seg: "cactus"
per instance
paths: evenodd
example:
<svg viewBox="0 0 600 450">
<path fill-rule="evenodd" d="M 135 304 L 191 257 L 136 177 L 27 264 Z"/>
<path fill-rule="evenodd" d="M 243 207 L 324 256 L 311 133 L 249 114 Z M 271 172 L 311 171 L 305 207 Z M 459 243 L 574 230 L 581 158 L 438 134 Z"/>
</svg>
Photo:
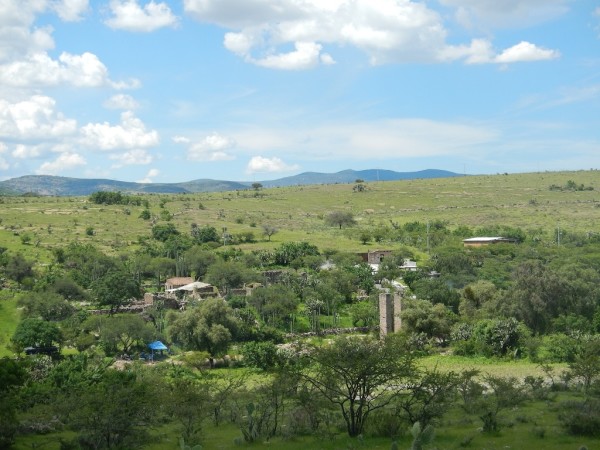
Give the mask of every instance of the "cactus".
<svg viewBox="0 0 600 450">
<path fill-rule="evenodd" d="M 411 433 L 413 437 L 413 441 L 411 446 L 411 450 L 422 450 L 424 445 L 426 445 L 432 442 L 435 436 L 435 432 L 433 426 L 428 425 L 422 430 L 420 422 L 415 422 L 411 430 Z"/>
</svg>

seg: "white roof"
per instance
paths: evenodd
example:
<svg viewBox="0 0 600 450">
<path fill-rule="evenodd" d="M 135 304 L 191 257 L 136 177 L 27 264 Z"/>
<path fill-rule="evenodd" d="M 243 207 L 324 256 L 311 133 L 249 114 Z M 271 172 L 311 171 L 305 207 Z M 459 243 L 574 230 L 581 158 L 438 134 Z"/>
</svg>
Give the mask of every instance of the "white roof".
<svg viewBox="0 0 600 450">
<path fill-rule="evenodd" d="M 507 239 L 503 237 L 475 237 L 473 238 L 464 239 L 463 242 L 488 242 L 502 240 Z"/>
<path fill-rule="evenodd" d="M 176 291 L 183 290 L 191 292 L 195 289 L 199 289 L 209 287 L 212 285 L 202 282 L 196 281 L 180 287 L 179 288 L 169 289 L 165 292 L 172 292 Z"/>
</svg>

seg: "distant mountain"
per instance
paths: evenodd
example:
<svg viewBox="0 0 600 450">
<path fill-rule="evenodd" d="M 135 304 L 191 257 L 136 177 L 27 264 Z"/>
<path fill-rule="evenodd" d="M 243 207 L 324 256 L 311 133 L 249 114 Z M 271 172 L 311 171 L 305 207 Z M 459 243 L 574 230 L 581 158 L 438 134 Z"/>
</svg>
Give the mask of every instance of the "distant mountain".
<svg viewBox="0 0 600 450">
<path fill-rule="evenodd" d="M 266 187 L 277 187 L 298 185 L 317 184 L 351 183 L 359 179 L 366 182 L 371 181 L 392 181 L 410 179 L 449 178 L 463 175 L 444 170 L 430 169 L 413 172 L 397 172 L 389 170 L 374 169 L 357 171 L 353 170 L 346 170 L 335 173 L 330 173 L 306 172 L 290 177 L 260 182 Z"/>
<path fill-rule="evenodd" d="M 126 182 L 107 179 L 85 179 L 40 175 L 30 175 L 11 179 L 0 182 L 0 195 L 14 195 L 33 194 L 49 196 L 86 196 L 98 191 L 120 191 L 126 193 L 191 193 L 228 191 L 249 189 L 253 182 L 239 182 L 203 179 L 179 183 L 144 183 Z M 318 184 L 352 183 L 359 179 L 367 181 L 387 181 L 426 178 L 440 178 L 453 177 L 462 175 L 447 171 L 432 169 L 414 172 L 397 172 L 386 170 L 372 169 L 359 171 L 347 170 L 331 174 L 312 172 L 307 172 L 293 176 L 279 179 L 259 182 L 265 187 L 279 187 L 299 185 Z"/>
</svg>

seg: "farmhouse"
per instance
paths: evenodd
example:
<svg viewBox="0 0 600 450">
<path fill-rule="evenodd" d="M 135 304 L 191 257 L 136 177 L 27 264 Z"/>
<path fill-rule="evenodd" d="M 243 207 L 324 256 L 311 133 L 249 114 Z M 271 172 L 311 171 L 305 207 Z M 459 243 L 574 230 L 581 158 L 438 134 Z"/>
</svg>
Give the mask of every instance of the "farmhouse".
<svg viewBox="0 0 600 450">
<path fill-rule="evenodd" d="M 516 239 L 501 237 L 474 237 L 472 238 L 464 239 L 463 242 L 464 247 L 480 247 L 500 243 L 516 243 L 517 241 Z"/>
<path fill-rule="evenodd" d="M 392 254 L 392 250 L 373 250 L 375 251 L 370 251 L 366 253 L 359 253 L 359 255 L 363 260 L 369 264 L 380 264 L 385 257 L 390 257 Z"/>
<path fill-rule="evenodd" d="M 193 283 L 195 280 L 191 277 L 173 277 L 175 278 L 170 278 L 166 280 L 165 285 L 165 290 L 166 292 L 183 287 L 184 286 Z"/>
</svg>

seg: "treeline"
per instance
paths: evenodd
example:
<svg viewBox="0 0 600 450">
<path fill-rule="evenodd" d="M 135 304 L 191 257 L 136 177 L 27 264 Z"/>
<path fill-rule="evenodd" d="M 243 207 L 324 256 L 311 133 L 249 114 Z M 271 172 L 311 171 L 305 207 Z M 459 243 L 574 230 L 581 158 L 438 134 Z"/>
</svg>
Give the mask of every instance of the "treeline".
<svg viewBox="0 0 600 450">
<path fill-rule="evenodd" d="M 95 204 L 106 205 L 126 205 L 139 206 L 144 205 L 145 207 L 149 207 L 149 203 L 147 199 L 143 199 L 142 197 L 122 194 L 121 192 L 107 191 L 97 191 L 89 196 L 89 201 Z"/>
</svg>

